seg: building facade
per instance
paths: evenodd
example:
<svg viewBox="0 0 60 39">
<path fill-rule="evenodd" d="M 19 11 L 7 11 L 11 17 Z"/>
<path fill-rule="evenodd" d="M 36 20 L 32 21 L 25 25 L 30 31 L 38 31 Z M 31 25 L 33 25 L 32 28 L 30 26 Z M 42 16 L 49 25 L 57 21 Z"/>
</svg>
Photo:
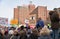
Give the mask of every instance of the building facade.
<svg viewBox="0 0 60 39">
<path fill-rule="evenodd" d="M 47 10 L 47 6 L 37 6 L 36 8 L 34 4 L 30 4 L 27 6 L 19 6 L 16 8 L 14 8 L 14 19 L 18 19 L 19 22 L 17 23 L 23 24 L 27 23 L 31 25 L 33 24 L 34 26 L 36 23 L 38 18 L 40 18 L 44 21 L 46 21 L 48 16 L 49 10 Z"/>
</svg>

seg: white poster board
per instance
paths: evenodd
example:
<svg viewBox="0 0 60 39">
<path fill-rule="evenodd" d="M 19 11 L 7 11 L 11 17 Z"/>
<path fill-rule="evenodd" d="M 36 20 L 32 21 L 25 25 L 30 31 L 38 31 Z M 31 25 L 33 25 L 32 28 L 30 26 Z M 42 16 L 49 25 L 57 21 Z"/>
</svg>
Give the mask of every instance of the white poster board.
<svg viewBox="0 0 60 39">
<path fill-rule="evenodd" d="M 0 16 L 0 25 L 4 26 L 8 25 L 8 18 L 1 18 Z"/>
<path fill-rule="evenodd" d="M 25 23 L 27 23 L 28 25 L 29 21 L 28 19 L 27 19 L 25 19 Z"/>
</svg>

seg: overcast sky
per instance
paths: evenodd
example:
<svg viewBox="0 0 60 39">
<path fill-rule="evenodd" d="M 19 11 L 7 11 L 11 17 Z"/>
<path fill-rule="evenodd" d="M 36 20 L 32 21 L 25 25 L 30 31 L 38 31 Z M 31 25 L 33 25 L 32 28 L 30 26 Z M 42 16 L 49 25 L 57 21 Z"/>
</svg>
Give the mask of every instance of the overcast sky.
<svg viewBox="0 0 60 39">
<path fill-rule="evenodd" d="M 29 3 L 29 1 L 32 1 L 32 4 L 35 4 L 36 6 L 40 5 L 38 6 L 48 6 L 46 7 L 50 10 L 53 10 L 53 8 L 57 8 L 60 7 L 60 0 L 4 0 L 0 0 L 0 17 L 4 17 L 9 19 L 10 21 L 13 17 L 13 15 L 14 11 L 13 11 L 15 7 L 22 5 L 25 5 L 23 4 L 28 5 Z"/>
</svg>

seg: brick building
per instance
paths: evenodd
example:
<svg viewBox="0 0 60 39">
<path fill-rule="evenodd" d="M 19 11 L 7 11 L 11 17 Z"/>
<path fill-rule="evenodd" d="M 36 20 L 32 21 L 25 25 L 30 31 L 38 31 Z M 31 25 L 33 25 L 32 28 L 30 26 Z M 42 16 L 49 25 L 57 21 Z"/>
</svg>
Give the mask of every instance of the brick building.
<svg viewBox="0 0 60 39">
<path fill-rule="evenodd" d="M 30 4 L 27 6 L 19 6 L 16 8 L 14 8 L 14 19 L 18 19 L 19 23 L 23 24 L 28 23 L 31 25 L 32 24 L 34 24 L 35 25 L 38 18 L 42 18 L 42 20 L 46 21 L 48 16 L 49 10 L 47 10 L 47 6 L 37 6 L 36 8 L 34 4 Z"/>
</svg>

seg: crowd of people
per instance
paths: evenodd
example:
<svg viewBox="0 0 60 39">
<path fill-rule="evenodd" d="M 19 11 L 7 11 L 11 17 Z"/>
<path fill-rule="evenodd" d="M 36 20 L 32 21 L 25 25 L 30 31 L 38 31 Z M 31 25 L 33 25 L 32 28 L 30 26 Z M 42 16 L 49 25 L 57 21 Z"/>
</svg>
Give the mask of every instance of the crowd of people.
<svg viewBox="0 0 60 39">
<path fill-rule="evenodd" d="M 30 29 L 30 27 L 24 27 L 22 24 L 22 26 L 18 28 L 12 27 L 8 27 L 10 28 L 6 27 L 3 29 L 0 28 L 0 39 L 51 39 L 50 34 L 51 31 L 49 30 L 47 26 L 44 26 L 41 30 L 40 26 L 37 30 L 36 26 L 34 29 Z"/>
<path fill-rule="evenodd" d="M 59 16 L 56 11 L 50 11 L 49 14 L 51 22 L 51 26 L 50 29 L 48 26 L 50 26 L 49 23 L 46 27 L 46 25 L 44 25 L 44 23 L 41 18 L 39 18 L 36 24 L 35 28 L 31 29 L 30 26 L 24 27 L 24 25 L 23 25 L 20 27 L 19 28 L 15 27 L 8 27 L 0 28 L 0 39 L 59 39 L 59 33 L 58 32 L 59 28 L 60 24 L 59 26 L 59 20 L 60 22 Z"/>
</svg>

